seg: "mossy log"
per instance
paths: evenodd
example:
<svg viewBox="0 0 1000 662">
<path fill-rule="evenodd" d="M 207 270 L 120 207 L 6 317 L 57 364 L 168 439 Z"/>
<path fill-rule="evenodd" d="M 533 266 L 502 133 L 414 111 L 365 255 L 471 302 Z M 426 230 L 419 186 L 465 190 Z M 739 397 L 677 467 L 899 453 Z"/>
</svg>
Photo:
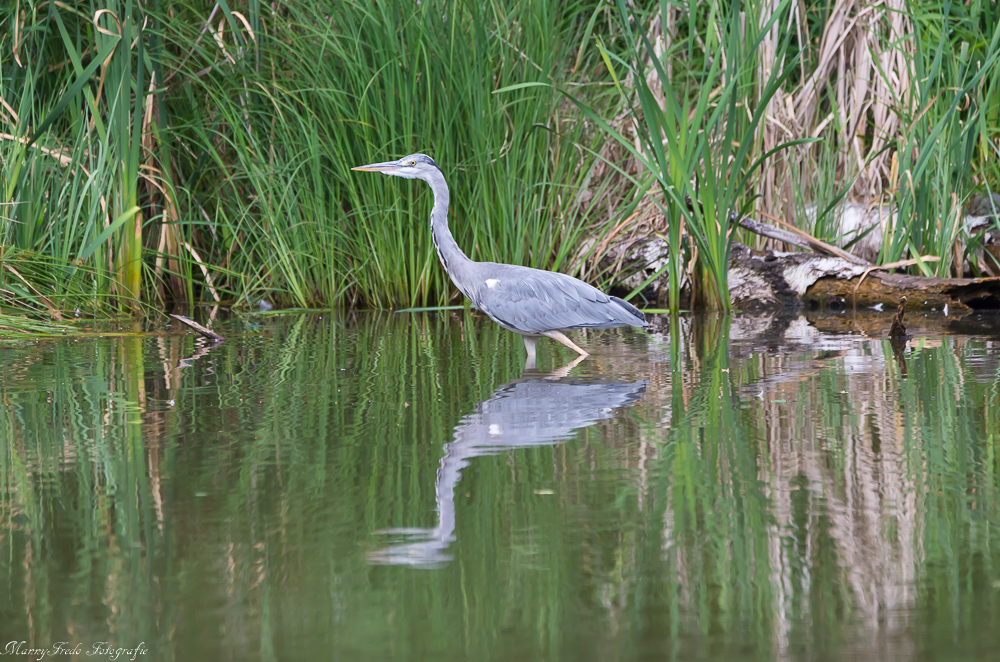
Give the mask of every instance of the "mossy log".
<svg viewBox="0 0 1000 662">
<path fill-rule="evenodd" d="M 1000 309 L 1000 278 L 930 278 L 900 274 L 891 274 L 839 258 L 806 252 L 786 253 L 771 251 L 755 251 L 739 244 L 734 244 L 729 266 L 730 297 L 734 307 L 744 309 L 787 307 L 804 303 L 813 308 L 840 309 L 847 307 L 866 308 L 881 305 L 886 309 L 895 308 L 901 297 L 907 297 L 907 310 L 943 309 L 946 305 L 955 312 L 983 309 Z"/>
<path fill-rule="evenodd" d="M 747 218 L 737 221 L 741 227 L 757 234 L 815 252 L 800 253 L 760 252 L 738 245 L 734 246 L 729 271 L 731 302 L 738 307 L 757 306 L 786 301 L 791 293 L 813 307 L 834 308 L 849 307 L 896 306 L 902 297 L 906 302 L 906 308 L 911 310 L 930 309 L 962 311 L 1000 308 L 1000 278 L 932 278 L 887 272 L 850 253 L 812 238 L 798 230 L 791 231 L 779 228 Z M 968 215 L 966 221 L 970 223 L 981 217 Z M 1000 202 L 991 200 L 992 210 Z M 968 213 L 982 211 L 977 207 Z"/>
<path fill-rule="evenodd" d="M 845 278 L 829 276 L 818 279 L 805 292 L 804 301 L 826 307 L 834 302 L 851 306 L 868 307 L 881 304 L 886 306 L 895 305 L 903 295 L 907 298 L 907 310 L 942 309 L 947 305 L 950 310 L 959 311 L 1000 308 L 1000 278 L 934 278 L 870 271 L 862 281 L 860 276 Z"/>
</svg>

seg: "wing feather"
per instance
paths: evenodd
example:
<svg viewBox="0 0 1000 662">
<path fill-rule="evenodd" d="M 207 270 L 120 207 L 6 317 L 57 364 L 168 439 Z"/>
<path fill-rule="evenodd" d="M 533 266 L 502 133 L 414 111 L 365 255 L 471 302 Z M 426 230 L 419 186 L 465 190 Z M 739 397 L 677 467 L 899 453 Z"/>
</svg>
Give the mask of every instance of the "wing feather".
<svg viewBox="0 0 1000 662">
<path fill-rule="evenodd" d="M 610 297 L 594 287 L 568 275 L 522 267 L 481 262 L 482 272 L 488 276 L 477 283 L 472 298 L 475 304 L 499 324 L 523 333 L 536 334 L 552 330 L 563 330 L 586 327 L 643 326 L 647 324 L 642 313 L 626 302 L 616 297 Z"/>
</svg>

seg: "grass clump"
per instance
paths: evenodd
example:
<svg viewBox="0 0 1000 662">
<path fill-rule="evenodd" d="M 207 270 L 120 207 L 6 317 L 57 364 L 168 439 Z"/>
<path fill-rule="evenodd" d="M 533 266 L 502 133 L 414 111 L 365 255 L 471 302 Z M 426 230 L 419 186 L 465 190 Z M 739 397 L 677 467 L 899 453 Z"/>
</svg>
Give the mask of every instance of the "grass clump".
<svg viewBox="0 0 1000 662">
<path fill-rule="evenodd" d="M 603 152 L 627 190 L 650 192 L 637 207 L 623 195 L 613 232 L 643 227 L 638 242 L 661 236 L 667 263 L 644 284 L 666 275 L 669 308 L 676 310 L 685 296 L 688 304 L 727 308 L 726 273 L 729 248 L 735 238 L 760 249 L 770 246 L 762 238 L 734 230 L 733 215 L 753 213 L 781 219 L 848 249 L 861 239 L 874 245 L 870 258 L 883 264 L 923 254 L 942 258 L 912 267 L 928 275 L 978 275 L 983 234 L 975 235 L 965 221 L 966 204 L 974 194 L 996 191 L 998 176 L 995 120 L 1000 109 L 996 8 L 989 3 L 919 5 L 892 0 L 874 7 L 860 2 L 836 3 L 660 3 L 646 11 L 619 2 L 619 25 L 626 47 L 605 48 L 606 63 L 620 90 L 619 114 L 602 122 L 614 146 Z M 844 206 L 853 207 L 868 225 L 848 226 Z"/>
<path fill-rule="evenodd" d="M 85 299 L 90 307 L 140 311 L 144 305 L 207 300 L 242 305 L 265 297 L 280 306 L 408 307 L 449 304 L 456 293 L 436 261 L 427 224 L 431 195 L 418 185 L 351 174 L 349 167 L 423 150 L 440 162 L 452 188 L 452 227 L 459 244 L 474 258 L 578 273 L 580 262 L 625 230 L 666 238 L 669 309 L 682 304 L 728 307 L 726 272 L 730 246 L 736 238 L 763 248 L 762 240 L 735 232 L 731 215 L 753 211 L 782 217 L 829 241 L 854 242 L 839 216 L 844 203 L 890 208 L 893 222 L 870 233 L 882 262 L 927 254 L 942 260 L 912 267 L 940 275 L 974 272 L 983 238 L 962 224 L 962 208 L 973 193 L 996 190 L 1000 115 L 997 10 L 990 2 L 918 5 L 892 0 L 873 7 L 859 3 L 659 3 L 646 7 L 588 1 L 557 3 L 491 0 L 484 3 L 426 2 L 217 3 L 189 0 L 169 3 L 97 0 L 72 4 L 23 0 L 0 10 L 0 247 L 39 256 L 34 287 L 62 311 Z M 7 300 L 35 307 L 25 286 Z M 614 282 L 622 261 L 595 277 Z"/>
<path fill-rule="evenodd" d="M 416 151 L 429 152 L 442 166 L 453 188 L 454 233 L 472 257 L 557 269 L 568 269 L 592 211 L 579 189 L 594 159 L 580 146 L 590 140 L 554 89 L 530 86 L 499 96 L 495 90 L 525 83 L 583 81 L 592 64 L 578 49 L 582 31 L 594 32 L 595 4 L 423 2 L 249 3 L 242 8 L 193 1 L 164 4 L 93 2 L 69 8 L 59 3 L 24 4 L 4 17 L 17 35 L 13 60 L 4 61 L 4 98 L 14 101 L 3 118 L 9 132 L 3 140 L 5 209 L 12 209 L 0 230 L 1 242 L 91 270 L 101 296 L 130 307 L 141 301 L 252 300 L 264 294 L 281 305 L 347 304 L 382 307 L 447 303 L 452 288 L 437 265 L 426 221 L 431 203 L 422 190 L 351 175 L 350 166 Z"/>
</svg>

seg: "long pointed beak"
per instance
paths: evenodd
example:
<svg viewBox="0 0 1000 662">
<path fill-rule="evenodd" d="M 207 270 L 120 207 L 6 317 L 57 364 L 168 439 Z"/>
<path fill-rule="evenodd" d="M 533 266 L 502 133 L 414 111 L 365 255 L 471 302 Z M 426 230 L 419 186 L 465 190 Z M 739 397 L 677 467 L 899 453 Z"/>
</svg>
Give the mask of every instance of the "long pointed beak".
<svg viewBox="0 0 1000 662">
<path fill-rule="evenodd" d="M 358 171 L 390 172 L 398 169 L 399 167 L 398 163 L 394 161 L 385 162 L 355 167 L 351 170 Z"/>
</svg>

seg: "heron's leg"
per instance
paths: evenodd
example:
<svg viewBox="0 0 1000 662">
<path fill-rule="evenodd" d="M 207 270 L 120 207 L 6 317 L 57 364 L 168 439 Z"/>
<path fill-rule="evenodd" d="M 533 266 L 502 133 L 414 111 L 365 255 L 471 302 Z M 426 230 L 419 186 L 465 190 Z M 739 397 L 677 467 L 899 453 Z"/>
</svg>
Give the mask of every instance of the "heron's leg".
<svg viewBox="0 0 1000 662">
<path fill-rule="evenodd" d="M 574 343 L 563 333 L 557 330 L 550 331 L 546 331 L 541 334 L 559 342 L 576 351 L 584 357 L 589 356 L 589 353 L 579 347 Z"/>
<path fill-rule="evenodd" d="M 567 376 L 574 367 L 585 359 L 588 356 L 581 354 L 561 368 L 551 371 L 553 372 L 544 379 L 556 381 Z"/>
<path fill-rule="evenodd" d="M 525 335 L 522 336 L 527 353 L 525 368 L 526 370 L 535 369 L 536 363 L 536 350 L 537 336 L 531 336 Z"/>
</svg>

